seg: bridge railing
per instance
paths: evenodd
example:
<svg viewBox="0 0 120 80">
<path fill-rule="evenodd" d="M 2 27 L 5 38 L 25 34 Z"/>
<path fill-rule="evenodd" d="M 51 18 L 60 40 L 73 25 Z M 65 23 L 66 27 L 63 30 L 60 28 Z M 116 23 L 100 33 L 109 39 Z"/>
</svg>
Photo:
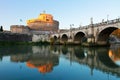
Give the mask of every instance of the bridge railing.
<svg viewBox="0 0 120 80">
<path fill-rule="evenodd" d="M 95 27 L 102 26 L 109 25 L 113 24 L 118 23 L 120 22 L 120 18 L 116 18 L 118 19 L 104 21 L 99 23 L 91 24 L 85 26 L 81 26 L 77 28 L 71 28 L 68 30 L 64 32 L 65 31 L 62 32 L 58 32 L 61 33 L 66 33 L 72 31 L 81 30 L 89 28 L 92 26 Z"/>
<path fill-rule="evenodd" d="M 110 20 L 99 23 L 93 24 L 94 27 L 96 27 L 104 25 L 114 24 L 120 22 L 120 18 L 112 20 Z"/>
<path fill-rule="evenodd" d="M 84 26 L 82 26 L 75 29 L 78 30 L 86 29 L 92 26 L 95 27 L 106 25 L 118 23 L 120 22 L 120 18 L 119 18 L 112 20 L 104 21 L 100 23 L 96 23 L 91 25 L 91 24 Z"/>
</svg>

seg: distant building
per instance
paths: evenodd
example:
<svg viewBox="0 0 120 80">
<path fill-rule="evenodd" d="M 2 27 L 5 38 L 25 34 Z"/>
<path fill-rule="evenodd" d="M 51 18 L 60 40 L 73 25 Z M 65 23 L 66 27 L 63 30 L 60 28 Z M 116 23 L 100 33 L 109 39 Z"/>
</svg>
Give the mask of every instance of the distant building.
<svg viewBox="0 0 120 80">
<path fill-rule="evenodd" d="M 30 34 L 33 35 L 32 41 L 34 41 L 34 42 L 42 40 L 42 41 L 49 40 L 49 38 L 50 34 L 55 33 L 59 30 L 59 22 L 53 19 L 53 16 L 50 14 L 43 13 L 39 15 L 38 18 L 34 19 L 27 20 L 27 26 L 21 25 L 11 25 L 10 27 L 10 31 L 13 33 Z"/>
</svg>

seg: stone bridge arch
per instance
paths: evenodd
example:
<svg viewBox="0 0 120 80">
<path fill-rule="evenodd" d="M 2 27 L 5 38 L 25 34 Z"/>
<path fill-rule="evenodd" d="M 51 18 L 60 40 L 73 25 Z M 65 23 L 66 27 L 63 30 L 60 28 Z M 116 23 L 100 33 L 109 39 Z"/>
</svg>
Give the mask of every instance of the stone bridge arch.
<svg viewBox="0 0 120 80">
<path fill-rule="evenodd" d="M 53 37 L 56 42 L 58 38 L 55 34 Z"/>
<path fill-rule="evenodd" d="M 106 44 L 108 42 L 110 34 L 115 30 L 119 28 L 117 27 L 108 27 L 103 29 L 99 32 L 99 33 L 96 38 L 98 39 L 96 39 L 97 43 L 103 44 Z"/>
<path fill-rule="evenodd" d="M 61 37 L 61 41 L 63 42 L 67 42 L 68 40 L 68 35 L 67 34 L 63 34 Z"/>
<path fill-rule="evenodd" d="M 77 31 L 75 35 L 74 36 L 74 42 L 76 43 L 80 43 L 84 40 L 82 39 L 85 39 L 85 35 L 86 36 L 84 32 L 80 31 L 78 33 Z"/>
</svg>

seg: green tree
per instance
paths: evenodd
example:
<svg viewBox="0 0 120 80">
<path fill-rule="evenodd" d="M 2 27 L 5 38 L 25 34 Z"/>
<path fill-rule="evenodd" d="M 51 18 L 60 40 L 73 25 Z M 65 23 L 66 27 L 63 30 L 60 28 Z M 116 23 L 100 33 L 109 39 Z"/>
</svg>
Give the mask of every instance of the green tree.
<svg viewBox="0 0 120 80">
<path fill-rule="evenodd" d="M 54 38 L 50 38 L 50 44 L 53 45 L 55 41 Z"/>
<path fill-rule="evenodd" d="M 0 27 L 0 32 L 3 32 L 3 26 Z"/>
</svg>

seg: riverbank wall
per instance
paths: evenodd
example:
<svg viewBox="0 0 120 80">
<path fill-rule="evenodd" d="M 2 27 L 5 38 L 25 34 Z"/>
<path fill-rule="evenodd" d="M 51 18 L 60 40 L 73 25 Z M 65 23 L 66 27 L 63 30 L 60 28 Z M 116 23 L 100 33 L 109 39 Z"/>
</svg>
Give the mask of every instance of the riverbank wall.
<svg viewBox="0 0 120 80">
<path fill-rule="evenodd" d="M 4 32 L 0 32 L 0 42 L 28 42 L 32 41 L 32 36 L 29 34 L 22 34 L 18 33 Z"/>
</svg>

